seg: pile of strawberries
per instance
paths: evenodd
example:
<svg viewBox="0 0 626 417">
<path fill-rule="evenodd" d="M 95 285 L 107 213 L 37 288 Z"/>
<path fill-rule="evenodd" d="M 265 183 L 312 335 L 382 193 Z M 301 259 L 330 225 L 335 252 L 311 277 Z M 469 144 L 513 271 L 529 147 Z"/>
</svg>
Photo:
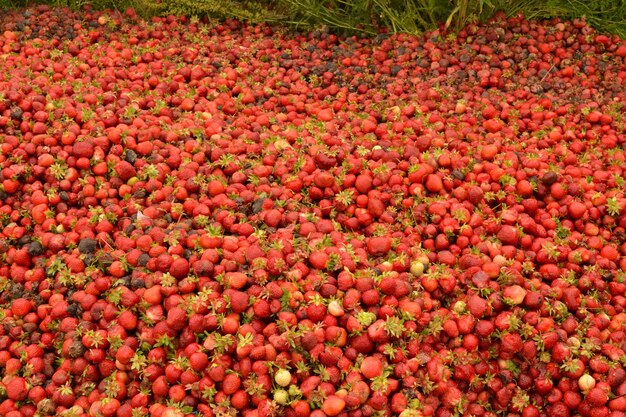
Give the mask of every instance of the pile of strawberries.
<svg viewBox="0 0 626 417">
<path fill-rule="evenodd" d="M 626 413 L 626 220 L 625 175 L 626 41 L 596 32 L 583 21 L 534 21 L 502 17 L 452 33 L 437 30 L 421 37 L 381 34 L 375 38 L 340 37 L 322 30 L 305 34 L 278 27 L 171 17 L 142 20 L 132 12 L 74 12 L 42 6 L 2 13 L 0 36 L 0 415 L 8 417 L 62 416 L 359 417 L 382 416 L 421 417 L 619 417 Z"/>
</svg>

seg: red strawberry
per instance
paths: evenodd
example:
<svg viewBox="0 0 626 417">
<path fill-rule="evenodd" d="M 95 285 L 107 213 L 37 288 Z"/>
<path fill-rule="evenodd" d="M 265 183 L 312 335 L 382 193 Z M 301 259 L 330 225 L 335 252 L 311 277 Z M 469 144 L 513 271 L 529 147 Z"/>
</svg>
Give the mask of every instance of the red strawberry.
<svg viewBox="0 0 626 417">
<path fill-rule="evenodd" d="M 329 258 L 328 254 L 321 250 L 320 250 L 313 252 L 309 257 L 309 262 L 313 268 L 321 270 L 325 269 Z"/>
<path fill-rule="evenodd" d="M 478 318 L 483 317 L 487 313 L 488 309 L 488 302 L 484 299 L 476 295 L 472 295 L 467 303 L 467 307 L 472 315 Z"/>
<path fill-rule="evenodd" d="M 497 154 L 498 152 L 498 146 L 493 144 L 487 144 L 482 147 L 481 152 L 481 157 L 483 160 L 492 161 Z"/>
<path fill-rule="evenodd" d="M 364 194 L 365 194 L 372 189 L 372 183 L 373 181 L 371 176 L 366 174 L 360 174 L 356 179 L 355 183 L 355 187 L 359 193 Z"/>
<path fill-rule="evenodd" d="M 380 300 L 380 295 L 378 291 L 374 289 L 372 289 L 364 291 L 361 297 L 363 304 L 367 306 L 373 306 L 378 304 Z"/>
<path fill-rule="evenodd" d="M 48 209 L 48 204 L 44 203 L 36 205 L 32 208 L 31 213 L 32 218 L 37 224 L 41 224 L 45 221 L 46 217 L 46 212 Z"/>
<path fill-rule="evenodd" d="M 91 158 L 94 154 L 95 151 L 93 141 L 88 139 L 88 140 L 77 141 L 73 143 L 72 150 L 73 154 L 77 157 Z"/>
<path fill-rule="evenodd" d="M 626 412 L 626 396 L 622 396 L 613 399 L 609 402 L 608 407 L 610 410 L 622 412 Z"/>
<path fill-rule="evenodd" d="M 248 246 L 246 250 L 246 258 L 247 262 L 252 263 L 253 259 L 261 258 L 265 256 L 265 251 L 257 244 L 253 244 L 249 246 Z"/>
<path fill-rule="evenodd" d="M 138 319 L 136 315 L 132 311 L 128 310 L 123 310 L 118 317 L 118 324 L 127 330 L 132 330 L 137 327 Z"/>
<path fill-rule="evenodd" d="M 612 344 L 606 343 L 604 343 L 601 348 L 603 354 L 613 361 L 619 361 L 619 358 L 623 356 L 624 355 L 624 351 L 620 348 Z"/>
<path fill-rule="evenodd" d="M 496 108 L 492 105 L 487 105 L 481 112 L 482 117 L 487 120 L 495 118 L 497 116 L 497 112 Z M 494 145 L 489 145 L 492 146 L 496 146 Z"/>
<path fill-rule="evenodd" d="M 464 270 L 473 267 L 482 265 L 482 260 L 476 255 L 469 253 L 467 253 L 462 255 L 459 259 L 459 267 Z"/>
<path fill-rule="evenodd" d="M 397 284 L 396 280 L 397 279 L 389 277 L 391 278 L 384 278 L 379 284 L 380 289 L 383 294 L 388 295 L 392 295 L 395 293 Z"/>
<path fill-rule="evenodd" d="M 505 352 L 511 353 L 515 353 L 521 350 L 523 346 L 523 342 L 521 336 L 517 333 L 505 333 L 501 338 L 501 349 Z"/>
<path fill-rule="evenodd" d="M 606 407 L 595 407 L 591 408 L 589 416 L 592 417 L 609 417 L 610 413 L 609 409 Z"/>
<path fill-rule="evenodd" d="M 374 256 L 382 256 L 388 253 L 391 249 L 392 239 L 389 237 L 384 237 L 374 237 L 370 238 L 367 242 L 367 249 L 370 254 Z"/>
<path fill-rule="evenodd" d="M 239 389 L 241 385 L 241 379 L 234 373 L 228 373 L 224 378 L 222 382 L 222 389 L 225 394 L 231 395 L 235 393 Z"/>
<path fill-rule="evenodd" d="M 282 213 L 277 209 L 272 209 L 270 210 L 269 210 L 265 213 L 264 220 L 267 225 L 267 226 L 275 228 L 281 223 L 282 219 Z"/>
<path fill-rule="evenodd" d="M 586 205 L 582 203 L 577 201 L 573 201 L 567 206 L 569 216 L 574 219 L 578 219 L 582 218 L 587 210 L 587 209 Z"/>
<path fill-rule="evenodd" d="M 344 328 L 337 326 L 329 326 L 326 330 L 325 334 L 326 340 L 332 343 L 333 345 L 341 347 L 346 345 L 348 337 L 347 332 Z"/>
<path fill-rule="evenodd" d="M 446 320 L 443 324 L 443 330 L 449 337 L 454 338 L 458 336 L 459 334 L 458 326 L 454 320 Z"/>
<path fill-rule="evenodd" d="M 320 354 L 319 359 L 320 363 L 327 367 L 334 367 L 337 363 L 339 359 L 341 351 L 337 351 L 335 347 L 331 346 L 327 346 Z"/>
<path fill-rule="evenodd" d="M 322 321 L 325 317 L 327 312 L 327 307 L 323 303 L 319 302 L 314 302 L 307 306 L 306 312 L 307 318 L 314 322 L 318 322 Z"/>
<path fill-rule="evenodd" d="M 270 316 L 272 312 L 271 313 L 271 308 L 269 302 L 263 299 L 259 299 L 252 305 L 254 314 L 257 318 L 264 319 Z"/>
<path fill-rule="evenodd" d="M 368 201 L 367 209 L 368 211 L 373 217 L 378 218 L 382 216 L 382 215 L 385 211 L 385 205 L 380 199 L 374 198 L 370 198 Z"/>
<path fill-rule="evenodd" d="M 185 326 L 187 322 L 187 315 L 185 311 L 177 306 L 172 308 L 168 311 L 167 316 L 166 322 L 168 326 L 172 329 L 177 330 L 182 330 Z"/>
<path fill-rule="evenodd" d="M 210 196 L 213 197 L 217 196 L 225 192 L 226 188 L 222 182 L 218 180 L 211 180 L 207 185 L 207 191 Z"/>
<path fill-rule="evenodd" d="M 317 114 L 317 118 L 321 121 L 326 122 L 331 121 L 333 118 L 333 113 L 331 109 L 321 109 Z"/>
<path fill-rule="evenodd" d="M 540 415 L 539 409 L 535 406 L 533 405 L 526 405 L 522 411 L 521 416 L 522 417 L 539 417 Z"/>
<path fill-rule="evenodd" d="M 56 392 L 52 395 L 55 403 L 64 407 L 70 407 L 74 405 L 76 399 L 71 386 L 64 385 L 58 388 Z"/>
<path fill-rule="evenodd" d="M 600 388 L 594 387 L 589 391 L 585 397 L 585 401 L 589 402 L 593 407 L 599 407 L 605 405 L 609 400 L 608 396 L 606 392 Z"/>
<path fill-rule="evenodd" d="M 426 179 L 425 186 L 425 188 L 429 191 L 433 193 L 437 193 L 441 191 L 443 188 L 443 183 L 441 177 L 435 174 L 429 174 Z"/>
<path fill-rule="evenodd" d="M 248 281 L 248 277 L 244 273 L 240 272 L 226 272 L 224 282 L 226 288 L 241 289 L 246 285 Z"/>
<path fill-rule="evenodd" d="M 117 351 L 115 357 L 116 360 L 123 364 L 128 364 L 135 353 L 134 349 L 127 345 L 122 345 Z"/>
<path fill-rule="evenodd" d="M 118 177 L 124 181 L 128 181 L 129 179 L 137 175 L 136 169 L 128 162 L 126 161 L 121 161 L 116 163 L 114 169 Z"/>
<path fill-rule="evenodd" d="M 553 416 L 560 416 L 567 417 L 571 415 L 569 410 L 564 403 L 560 402 L 555 402 L 555 403 L 548 407 L 548 415 Z"/>
<path fill-rule="evenodd" d="M 368 327 L 367 335 L 368 335 L 370 340 L 377 343 L 383 343 L 389 340 L 389 336 L 386 330 L 386 322 L 383 320 L 378 320 Z"/>
<path fill-rule="evenodd" d="M 107 400 L 109 401 L 102 401 L 101 406 L 101 414 L 105 417 L 113 417 L 116 413 L 120 406 L 120 401 L 115 398 L 111 398 Z"/>
<path fill-rule="evenodd" d="M 321 408 L 325 415 L 332 417 L 336 416 L 342 412 L 346 405 L 345 401 L 341 398 L 335 395 L 329 395 L 324 401 Z"/>
<path fill-rule="evenodd" d="M 482 200 L 484 196 L 484 192 L 483 191 L 480 187 L 477 186 L 473 186 L 469 188 L 468 193 L 468 201 L 469 201 L 473 204 L 477 204 Z"/>
<path fill-rule="evenodd" d="M 503 127 L 501 123 L 495 119 L 489 119 L 483 123 L 483 125 L 488 132 L 493 133 L 499 132 L 502 128 Z"/>
<path fill-rule="evenodd" d="M 365 334 L 360 334 L 352 337 L 350 341 L 350 346 L 358 352 L 362 354 L 366 354 L 370 352 L 374 349 L 374 345 L 368 335 L 364 333 Z M 386 333 L 385 336 L 386 338 Z"/>
<path fill-rule="evenodd" d="M 164 407 L 163 409 L 160 417 L 182 417 L 184 416 L 183 412 L 182 412 L 176 408 L 172 407 Z M 153 414 L 156 415 L 156 413 Z"/>
<path fill-rule="evenodd" d="M 131 308 L 141 301 L 140 297 L 133 291 L 127 287 L 123 286 L 120 288 L 122 292 L 122 296 L 120 301 L 121 305 L 127 308 Z"/>
<path fill-rule="evenodd" d="M 11 308 L 12 312 L 14 316 L 18 316 L 22 317 L 29 313 L 32 308 L 32 302 L 24 298 L 18 298 L 12 301 Z"/>
<path fill-rule="evenodd" d="M 488 337 L 495 331 L 495 327 L 494 324 L 490 321 L 486 320 L 480 320 L 476 323 L 475 330 L 477 335 L 484 338 Z"/>
<path fill-rule="evenodd" d="M 364 404 L 367 400 L 370 395 L 370 388 L 368 384 L 364 381 L 357 381 L 351 386 L 350 394 L 356 397 L 360 404 Z"/>
<path fill-rule="evenodd" d="M 174 259 L 169 268 L 169 273 L 176 278 L 179 279 L 186 278 L 189 273 L 190 268 L 189 263 L 185 258 L 181 258 Z"/>
<path fill-rule="evenodd" d="M 438 382 L 443 380 L 446 378 L 450 371 L 446 370 L 445 366 L 439 358 L 432 358 L 426 363 L 426 368 L 429 378 L 433 381 Z"/>
<path fill-rule="evenodd" d="M 571 353 L 570 349 L 566 344 L 562 342 L 558 342 L 552 349 L 552 358 L 555 362 L 560 363 L 561 363 L 567 359 L 567 358 Z"/>
<path fill-rule="evenodd" d="M 451 385 L 444 394 L 442 399 L 442 403 L 449 409 L 453 409 L 461 402 L 463 397 L 461 391 L 457 388 Z"/>
<path fill-rule="evenodd" d="M 377 357 L 371 356 L 367 356 L 369 357 L 364 358 L 361 364 L 360 368 L 362 375 L 369 379 L 372 379 L 378 376 L 382 375 L 383 369 L 383 364 L 381 360 Z"/>
<path fill-rule="evenodd" d="M 326 171 L 323 171 L 314 176 L 314 184 L 318 187 L 322 188 L 331 187 L 335 184 L 335 177 L 330 173 Z"/>
<path fill-rule="evenodd" d="M 249 297 L 246 292 L 238 291 L 233 291 L 230 296 L 230 304 L 231 308 L 234 313 L 240 313 L 245 311 L 248 307 L 249 301 Z"/>
<path fill-rule="evenodd" d="M 527 293 L 525 289 L 518 285 L 513 285 L 505 288 L 504 289 L 502 294 L 505 300 L 506 301 L 514 305 L 518 305 L 523 303 Z"/>
<path fill-rule="evenodd" d="M 626 371 L 620 366 L 618 367 L 614 367 L 609 370 L 607 378 L 607 381 L 611 387 L 616 387 L 623 383 L 626 379 Z"/>
<path fill-rule="evenodd" d="M 566 391 L 563 396 L 563 401 L 566 406 L 570 409 L 575 409 L 579 406 L 582 401 L 582 397 L 580 393 L 573 391 Z"/>
<path fill-rule="evenodd" d="M 516 227 L 509 225 L 503 225 L 498 232 L 497 237 L 503 244 L 508 245 L 517 245 L 519 238 L 519 231 Z"/>
<path fill-rule="evenodd" d="M 414 319 L 418 319 L 421 315 L 422 311 L 422 307 L 421 307 L 419 302 L 411 300 L 407 298 L 404 298 L 399 301 L 399 307 L 401 311 L 410 315 Z"/>
<path fill-rule="evenodd" d="M 310 398 L 314 390 L 318 387 L 321 382 L 321 377 L 313 375 L 315 376 L 310 376 L 303 381 L 300 385 L 300 389 L 305 398 Z"/>
<path fill-rule="evenodd" d="M 5 384 L 6 395 L 8 399 L 15 401 L 22 401 L 27 398 L 28 394 L 28 389 L 26 380 L 24 378 L 15 376 Z"/>
</svg>

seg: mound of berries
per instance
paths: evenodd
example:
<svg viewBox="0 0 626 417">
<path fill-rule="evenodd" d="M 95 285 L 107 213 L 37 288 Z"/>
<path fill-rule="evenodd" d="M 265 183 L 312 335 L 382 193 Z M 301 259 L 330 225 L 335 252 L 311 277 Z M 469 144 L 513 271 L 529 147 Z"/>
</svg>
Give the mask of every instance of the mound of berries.
<svg viewBox="0 0 626 417">
<path fill-rule="evenodd" d="M 437 30 L 418 37 L 382 34 L 374 38 L 340 37 L 322 30 L 304 34 L 277 27 L 170 17 L 142 20 L 132 12 L 76 12 L 41 7 L 4 13 L 0 26 L 0 417 L 136 417 L 268 417 L 389 417 L 617 417 L 626 414 L 626 173 L 626 41 L 593 31 L 583 20 L 538 22 L 500 16 L 485 25 L 471 25 L 455 34 Z"/>
</svg>

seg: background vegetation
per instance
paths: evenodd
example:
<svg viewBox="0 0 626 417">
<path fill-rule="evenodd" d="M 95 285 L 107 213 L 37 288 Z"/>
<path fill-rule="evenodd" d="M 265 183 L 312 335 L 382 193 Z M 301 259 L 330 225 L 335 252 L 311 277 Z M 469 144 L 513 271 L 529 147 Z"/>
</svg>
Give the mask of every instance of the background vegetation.
<svg viewBox="0 0 626 417">
<path fill-rule="evenodd" d="M 584 18 L 598 30 L 613 33 L 626 38 L 626 0 L 256 0 L 38 0 L 0 0 L 0 7 L 18 7 L 41 3 L 78 8 L 86 6 L 123 10 L 132 6 L 139 13 L 147 17 L 155 15 L 180 14 L 191 16 L 208 16 L 212 18 L 234 18 L 255 22 L 269 22 L 286 23 L 301 29 L 317 29 L 325 27 L 338 32 L 376 34 L 383 26 L 394 32 L 403 32 L 416 34 L 443 24 L 454 29 L 458 29 L 473 21 L 487 19 L 498 11 L 504 11 L 509 17 L 521 13 L 527 18 L 549 18 L 558 17 L 564 19 Z"/>
</svg>

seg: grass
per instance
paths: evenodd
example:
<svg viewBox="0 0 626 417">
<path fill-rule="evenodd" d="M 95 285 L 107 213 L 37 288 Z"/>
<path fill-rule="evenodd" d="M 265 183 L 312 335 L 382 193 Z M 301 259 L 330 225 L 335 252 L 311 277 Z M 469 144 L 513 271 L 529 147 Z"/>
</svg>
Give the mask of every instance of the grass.
<svg viewBox="0 0 626 417">
<path fill-rule="evenodd" d="M 42 3 L 58 6 L 68 6 L 76 9 L 89 5 L 95 8 L 107 8 L 121 10 L 132 7 L 146 17 L 155 15 L 182 14 L 190 16 L 207 16 L 220 19 L 233 18 L 250 21 L 288 24 L 299 29 L 309 30 L 327 27 L 335 32 L 374 35 L 384 28 L 390 31 L 417 34 L 443 25 L 456 31 L 471 22 L 488 19 L 498 11 L 504 11 L 507 16 L 515 16 L 521 13 L 528 19 L 548 19 L 556 17 L 563 19 L 583 18 L 599 31 L 612 33 L 626 39 L 626 0 L 400 0 L 182 0 L 90 0 L 0 0 L 0 8 L 19 7 Z"/>
<path fill-rule="evenodd" d="M 566 20 L 577 18 L 585 18 L 588 23 L 599 31 L 617 34 L 622 38 L 626 38 L 626 0 L 596 0 L 592 1 L 576 0 L 527 0 L 525 1 L 512 1 L 507 7 L 507 15 L 512 16 L 521 13 L 528 19 L 548 19 L 556 17 Z"/>
</svg>

